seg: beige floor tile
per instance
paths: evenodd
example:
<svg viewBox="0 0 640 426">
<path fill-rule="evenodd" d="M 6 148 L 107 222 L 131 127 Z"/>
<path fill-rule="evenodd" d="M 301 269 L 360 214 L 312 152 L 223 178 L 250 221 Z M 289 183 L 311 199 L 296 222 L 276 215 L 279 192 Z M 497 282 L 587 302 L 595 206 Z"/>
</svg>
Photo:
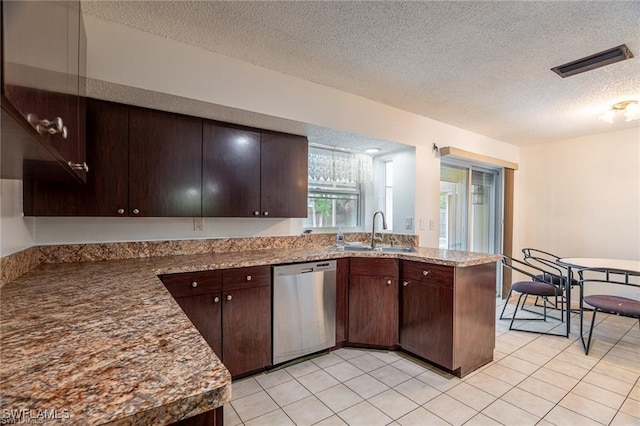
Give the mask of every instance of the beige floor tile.
<svg viewBox="0 0 640 426">
<path fill-rule="evenodd" d="M 323 403 L 336 413 L 341 411 L 363 401 L 363 398 L 343 384 L 339 384 L 337 385 L 316 394 L 316 395 Z"/>
<path fill-rule="evenodd" d="M 311 393 L 302 385 L 296 380 L 293 380 L 267 389 L 267 392 L 276 403 L 281 407 L 288 405 L 311 395 Z"/>
<path fill-rule="evenodd" d="M 531 377 L 529 377 L 518 385 L 518 388 L 554 403 L 558 403 L 569 391 Z"/>
<path fill-rule="evenodd" d="M 287 406 L 282 408 L 285 412 L 297 426 L 312 425 L 335 414 L 318 399 L 314 396 L 310 396 Z"/>
<path fill-rule="evenodd" d="M 615 393 L 589 383 L 583 382 L 579 382 L 571 392 L 602 404 L 610 408 L 617 410 L 621 407 L 625 399 L 625 396 Z"/>
<path fill-rule="evenodd" d="M 390 388 L 383 383 L 371 376 L 367 374 L 355 378 L 343 383 L 348 387 L 362 397 L 366 399 L 378 394 Z"/>
<path fill-rule="evenodd" d="M 314 394 L 322 391 L 338 384 L 339 382 L 333 377 L 323 370 L 321 370 L 305 375 L 297 379 L 303 386 L 307 388 L 310 392 Z"/>
<path fill-rule="evenodd" d="M 423 373 L 428 370 L 430 366 L 422 364 L 417 360 L 412 360 L 403 358 L 391 364 L 394 367 L 398 369 L 408 375 L 414 377 L 418 375 Z"/>
<path fill-rule="evenodd" d="M 536 342 L 534 342 L 523 347 L 512 353 L 512 356 L 529 362 L 539 367 L 545 364 L 551 360 L 555 355 L 549 355 L 531 351 L 530 347 Z"/>
<path fill-rule="evenodd" d="M 347 361 L 342 362 L 338 363 L 324 369 L 328 373 L 339 381 L 343 382 L 364 374 L 364 372 L 358 368 Z"/>
<path fill-rule="evenodd" d="M 607 376 L 613 378 L 630 383 L 635 384 L 640 376 L 640 372 L 634 372 L 628 369 L 626 369 L 611 362 L 607 361 L 601 361 L 591 370 L 594 372 L 599 373 Z"/>
<path fill-rule="evenodd" d="M 560 401 L 559 405 L 563 407 L 579 413 L 584 416 L 588 417 L 600 423 L 607 424 L 612 420 L 616 413 L 616 410 L 612 409 L 601 404 L 572 392 L 571 392 Z"/>
<path fill-rule="evenodd" d="M 501 397 L 500 399 L 528 412 L 539 418 L 544 417 L 556 404 L 540 397 L 518 388 L 514 388 Z"/>
<path fill-rule="evenodd" d="M 231 404 L 242 421 L 245 422 L 273 411 L 279 408 L 277 405 L 265 391 L 261 391 L 230 402 Z"/>
<path fill-rule="evenodd" d="M 224 426 L 235 426 L 241 424 L 242 422 L 240 418 L 233 408 L 230 403 L 224 405 L 223 410 L 223 422 Z"/>
<path fill-rule="evenodd" d="M 626 396 L 630 392 L 633 387 L 633 384 L 613 378 L 603 374 L 594 372 L 591 372 L 584 377 L 583 381 L 603 388 L 607 390 L 621 394 Z"/>
<path fill-rule="evenodd" d="M 461 425 L 476 415 L 477 411 L 449 396 L 444 393 L 423 405 L 426 409 L 454 426 Z"/>
<path fill-rule="evenodd" d="M 321 368 L 326 368 L 330 366 L 344 361 L 344 359 L 338 356 L 333 353 L 330 353 L 310 360 L 316 365 Z"/>
<path fill-rule="evenodd" d="M 521 426 L 530 425 L 535 425 L 540 419 L 540 418 L 508 403 L 499 399 L 482 411 L 483 414 L 505 425 L 517 425 Z"/>
<path fill-rule="evenodd" d="M 361 356 L 369 352 L 366 350 L 357 349 L 353 348 L 342 348 L 332 352 L 336 355 L 344 359 L 345 360 L 349 360 L 356 357 Z"/>
<path fill-rule="evenodd" d="M 620 411 L 632 416 L 640 419 L 640 401 L 635 400 L 633 399 L 627 398 L 623 404 L 620 409 Z"/>
<path fill-rule="evenodd" d="M 375 407 L 366 401 L 364 401 L 343 411 L 338 414 L 349 426 L 379 426 L 386 425 L 394 421 Z"/>
<path fill-rule="evenodd" d="M 450 424 L 444 420 L 422 407 L 420 407 L 397 420 L 398 423 L 403 426 L 450 426 Z"/>
<path fill-rule="evenodd" d="M 561 388 L 569 392 L 580 380 L 567 376 L 556 371 L 549 369 L 544 366 L 529 376 L 544 382 L 548 383 Z"/>
<path fill-rule="evenodd" d="M 301 363 L 290 366 L 284 369 L 294 378 L 298 378 L 303 376 L 320 370 L 320 367 L 313 361 L 309 360 Z"/>
<path fill-rule="evenodd" d="M 348 426 L 338 415 L 334 415 L 332 416 L 327 418 L 315 424 L 315 426 Z"/>
<path fill-rule="evenodd" d="M 580 367 L 587 370 L 591 370 L 599 361 L 599 358 L 595 358 L 590 356 L 586 356 L 580 349 L 580 352 L 576 354 L 565 352 L 567 351 L 563 352 L 553 359 L 553 363 L 560 361 L 568 363 L 572 365 Z"/>
<path fill-rule="evenodd" d="M 383 361 L 384 362 L 389 364 L 394 362 L 400 359 L 400 355 L 396 352 L 390 351 L 370 351 L 369 353 L 373 356 Z"/>
<path fill-rule="evenodd" d="M 295 426 L 295 424 L 287 415 L 282 409 L 279 409 L 274 411 L 256 418 L 245 423 L 245 426 Z"/>
<path fill-rule="evenodd" d="M 293 377 L 285 370 L 278 370 L 256 376 L 255 375 L 255 380 L 265 389 L 293 380 Z"/>
<path fill-rule="evenodd" d="M 530 354 L 533 353 L 544 356 L 550 359 L 562 352 L 562 349 L 554 347 L 544 343 L 539 339 L 537 339 L 518 350 L 518 353 Z M 514 355 L 518 355 L 515 352 Z"/>
<path fill-rule="evenodd" d="M 497 364 L 486 368 L 488 369 L 483 370 L 483 373 L 491 376 L 501 380 L 514 386 L 515 386 L 524 380 L 527 376 L 527 375 L 516 371 L 502 365 Z"/>
<path fill-rule="evenodd" d="M 418 404 L 421 405 L 440 395 L 442 392 L 415 378 L 413 378 L 394 387 L 394 389 Z"/>
<path fill-rule="evenodd" d="M 457 385 L 461 382 L 461 379 L 440 370 L 433 368 L 435 369 L 428 370 L 421 374 L 415 377 L 419 380 L 443 392 Z"/>
<path fill-rule="evenodd" d="M 521 347 L 522 346 L 515 345 L 505 342 L 498 340 L 497 339 L 495 346 L 495 350 L 496 350 L 504 354 L 511 354 L 520 349 Z"/>
<path fill-rule="evenodd" d="M 640 418 L 634 417 L 622 412 L 618 412 L 609 426 L 636 426 L 640 424 Z"/>
<path fill-rule="evenodd" d="M 465 426 L 500 426 L 500 423 L 481 413 L 479 413 L 470 420 L 463 425 Z"/>
<path fill-rule="evenodd" d="M 480 373 L 464 381 L 465 382 L 494 396 L 499 397 L 511 389 L 513 386 L 494 377 L 483 373 Z"/>
<path fill-rule="evenodd" d="M 555 406 L 545 417 L 543 420 L 547 421 L 555 425 L 562 426 L 601 426 L 601 424 L 589 418 L 560 406 Z"/>
<path fill-rule="evenodd" d="M 613 355 L 607 353 L 600 362 L 603 363 L 609 363 L 617 367 L 630 371 L 635 374 L 640 374 L 640 362 L 630 360 Z"/>
<path fill-rule="evenodd" d="M 545 368 L 558 372 L 571 377 L 575 379 L 580 380 L 589 372 L 589 370 L 570 363 L 561 361 L 556 361 L 555 359 L 545 365 Z"/>
<path fill-rule="evenodd" d="M 372 371 L 368 374 L 390 387 L 395 386 L 410 379 L 412 377 L 399 370 L 391 365 L 386 365 L 386 366 Z"/>
<path fill-rule="evenodd" d="M 348 361 L 353 365 L 365 372 L 369 372 L 373 370 L 378 369 L 385 366 L 387 363 L 376 357 L 370 354 L 367 354 L 351 359 Z"/>
<path fill-rule="evenodd" d="M 369 399 L 368 401 L 388 416 L 395 420 L 418 408 L 418 404 L 403 395 L 392 389 L 390 389 Z"/>
<path fill-rule="evenodd" d="M 628 397 L 638 401 L 640 401 L 640 383 L 632 389 L 628 396 Z"/>
<path fill-rule="evenodd" d="M 232 396 L 231 400 L 233 401 L 263 390 L 262 388 L 254 378 L 249 378 L 241 380 L 232 382 Z"/>
<path fill-rule="evenodd" d="M 446 392 L 447 395 L 465 404 L 478 411 L 482 410 L 496 400 L 496 397 L 464 382 L 454 387 Z"/>
<path fill-rule="evenodd" d="M 524 360 L 514 356 L 508 356 L 501 360 L 500 360 L 498 364 L 507 367 L 524 374 L 528 376 L 539 368 L 539 366 L 533 363 Z"/>
<path fill-rule="evenodd" d="M 535 425 L 538 426 L 557 426 L 544 419 L 542 419 Z"/>
</svg>

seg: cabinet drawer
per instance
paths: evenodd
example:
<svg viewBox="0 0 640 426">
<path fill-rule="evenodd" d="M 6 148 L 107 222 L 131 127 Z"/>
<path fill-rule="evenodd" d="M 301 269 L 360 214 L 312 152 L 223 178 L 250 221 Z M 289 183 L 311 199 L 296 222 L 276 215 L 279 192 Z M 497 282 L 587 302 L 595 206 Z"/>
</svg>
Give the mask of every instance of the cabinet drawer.
<svg viewBox="0 0 640 426">
<path fill-rule="evenodd" d="M 208 271 L 184 273 L 162 275 L 161 279 L 174 298 L 180 297 L 214 293 L 221 291 L 222 281 L 222 274 L 220 270 Z"/>
<path fill-rule="evenodd" d="M 222 277 L 224 284 L 224 290 L 226 291 L 271 284 L 271 266 L 259 266 L 255 267 L 250 267 L 222 270 Z"/>
<path fill-rule="evenodd" d="M 398 277 L 398 263 L 396 259 L 368 258 L 351 258 L 350 263 L 350 274 L 363 275 L 385 276 Z"/>
<path fill-rule="evenodd" d="M 439 265 L 417 262 L 403 261 L 402 265 L 403 269 L 402 276 L 404 280 L 415 280 L 449 286 L 453 286 L 454 268 L 449 266 Z"/>
</svg>

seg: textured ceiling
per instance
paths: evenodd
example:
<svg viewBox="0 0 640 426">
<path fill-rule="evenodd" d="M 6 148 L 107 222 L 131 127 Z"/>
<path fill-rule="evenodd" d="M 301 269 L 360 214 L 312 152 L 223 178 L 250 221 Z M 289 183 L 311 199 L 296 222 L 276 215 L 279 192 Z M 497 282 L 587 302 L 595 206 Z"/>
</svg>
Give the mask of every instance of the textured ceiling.
<svg viewBox="0 0 640 426">
<path fill-rule="evenodd" d="M 597 119 L 610 104 L 627 99 L 640 99 L 640 1 L 563 2 L 511 1 L 438 2 L 266 1 L 199 2 L 195 1 L 82 1 L 84 13 L 117 22 L 155 34 L 358 95 L 519 146 L 637 126 L 639 122 L 607 124 Z M 550 68 L 624 43 L 628 44 L 636 58 L 565 79 L 559 78 Z"/>
</svg>

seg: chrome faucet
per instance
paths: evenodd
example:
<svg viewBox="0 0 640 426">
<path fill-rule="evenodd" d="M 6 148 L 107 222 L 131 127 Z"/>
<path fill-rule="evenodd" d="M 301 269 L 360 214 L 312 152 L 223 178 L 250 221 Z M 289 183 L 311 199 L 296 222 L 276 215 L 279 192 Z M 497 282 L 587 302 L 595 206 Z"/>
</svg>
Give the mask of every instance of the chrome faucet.
<svg viewBox="0 0 640 426">
<path fill-rule="evenodd" d="M 377 210 L 373 215 L 372 223 L 371 244 L 371 249 L 375 251 L 375 229 L 376 217 L 379 213 L 382 217 L 382 222 L 383 228 L 384 230 L 388 229 L 385 217 L 384 212 L 380 210 Z"/>
</svg>

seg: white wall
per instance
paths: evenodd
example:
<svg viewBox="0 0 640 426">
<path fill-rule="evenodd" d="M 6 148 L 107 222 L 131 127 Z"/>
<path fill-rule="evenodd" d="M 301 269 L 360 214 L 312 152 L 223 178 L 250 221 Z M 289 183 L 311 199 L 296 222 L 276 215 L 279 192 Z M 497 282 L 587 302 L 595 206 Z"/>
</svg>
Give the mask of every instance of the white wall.
<svg viewBox="0 0 640 426">
<path fill-rule="evenodd" d="M 88 78 L 184 97 L 351 133 L 416 146 L 415 167 L 415 228 L 422 246 L 438 247 L 438 226 L 429 231 L 429 219 L 438 219 L 439 173 L 439 157 L 430 150 L 433 143 L 443 146 L 453 146 L 482 154 L 517 162 L 519 151 L 517 147 L 354 95 L 266 69 L 201 49 L 145 33 L 141 31 L 85 15 L 88 49 Z M 194 233 L 192 219 L 162 219 L 38 218 L 35 223 L 37 244 L 112 240 L 189 238 L 242 235 L 253 233 L 260 235 L 287 235 L 299 233 L 302 229 L 300 220 L 266 221 L 208 219 L 203 234 Z"/>
<path fill-rule="evenodd" d="M 529 146 L 522 148 L 517 192 L 520 208 L 516 217 L 516 248 L 535 247 L 566 257 L 594 257 L 640 259 L 640 129 L 636 128 Z"/>
<path fill-rule="evenodd" d="M 23 218 L 22 189 L 22 181 L 2 179 L 0 182 L 0 257 L 2 257 L 28 248 L 34 245 L 34 218 Z"/>
</svg>

